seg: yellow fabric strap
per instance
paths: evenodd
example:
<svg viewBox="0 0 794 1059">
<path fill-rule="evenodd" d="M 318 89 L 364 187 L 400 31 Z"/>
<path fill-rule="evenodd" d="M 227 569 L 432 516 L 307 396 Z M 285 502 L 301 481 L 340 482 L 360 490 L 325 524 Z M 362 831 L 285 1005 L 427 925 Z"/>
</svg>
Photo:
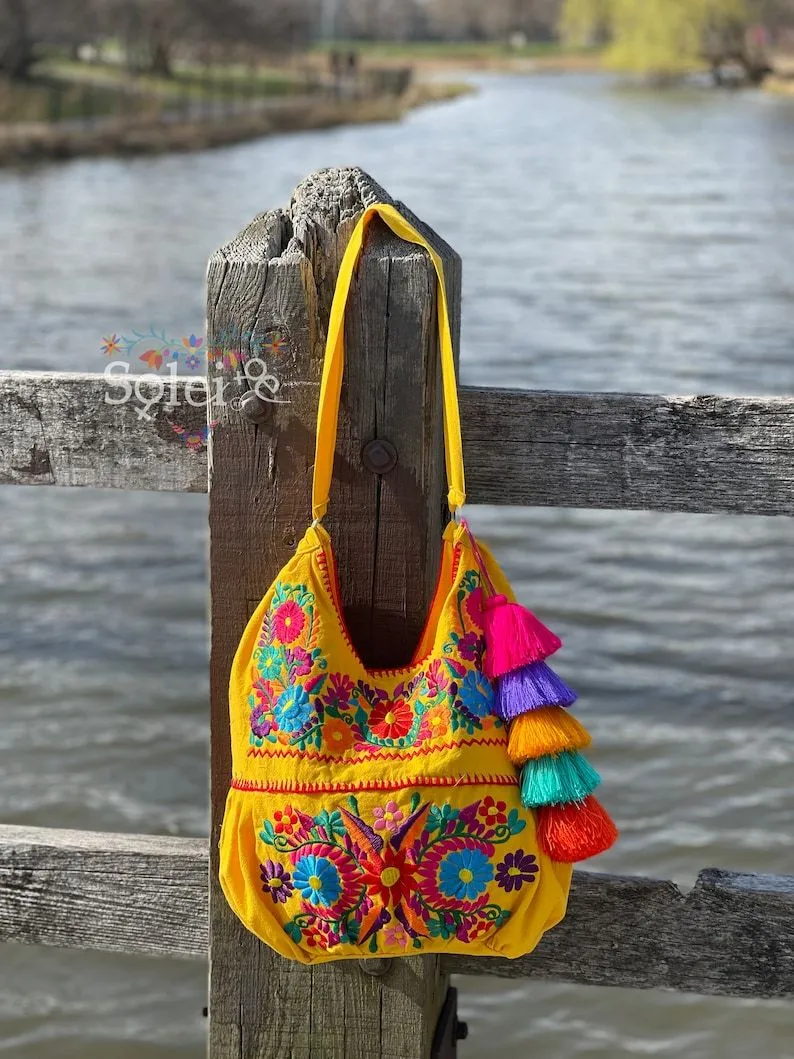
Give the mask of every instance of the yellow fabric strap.
<svg viewBox="0 0 794 1059">
<path fill-rule="evenodd" d="M 393 206 L 378 203 L 367 208 L 358 222 L 346 250 L 340 268 L 330 317 L 318 411 L 312 504 L 314 520 L 321 520 L 326 513 L 332 479 L 342 381 L 344 369 L 344 317 L 353 275 L 363 245 L 366 228 L 373 217 L 379 216 L 399 238 L 423 247 L 429 253 L 438 277 L 438 321 L 443 383 L 445 445 L 449 508 L 453 513 L 465 503 L 465 486 L 460 421 L 452 339 L 444 274 L 443 261 L 427 241 Z"/>
</svg>

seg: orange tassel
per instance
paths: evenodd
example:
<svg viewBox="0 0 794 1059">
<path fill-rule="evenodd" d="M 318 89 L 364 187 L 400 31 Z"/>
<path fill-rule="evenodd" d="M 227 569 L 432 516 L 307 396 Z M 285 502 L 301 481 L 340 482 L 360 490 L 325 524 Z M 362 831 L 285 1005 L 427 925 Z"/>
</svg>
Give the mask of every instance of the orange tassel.
<svg viewBox="0 0 794 1059">
<path fill-rule="evenodd" d="M 567 750 L 583 750 L 591 744 L 591 738 L 588 732 L 570 712 L 558 705 L 529 711 L 519 716 L 510 723 L 508 754 L 514 765 L 521 765 L 528 761 L 547 755 L 556 755 Z"/>
<path fill-rule="evenodd" d="M 554 861 L 565 863 L 574 863 L 599 854 L 611 847 L 618 838 L 618 830 L 606 811 L 591 794 L 584 801 L 544 807 L 537 810 L 537 838 L 540 848 Z"/>
</svg>

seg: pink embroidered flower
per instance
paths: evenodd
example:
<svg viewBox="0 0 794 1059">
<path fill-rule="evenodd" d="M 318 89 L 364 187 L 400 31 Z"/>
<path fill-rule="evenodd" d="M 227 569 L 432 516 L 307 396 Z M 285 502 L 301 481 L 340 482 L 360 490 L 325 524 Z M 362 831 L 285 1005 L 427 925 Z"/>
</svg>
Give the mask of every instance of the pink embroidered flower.
<svg viewBox="0 0 794 1059">
<path fill-rule="evenodd" d="M 426 675 L 428 694 L 430 698 L 436 698 L 449 687 L 450 682 L 450 678 L 445 667 L 440 659 L 434 659 L 428 668 Z"/>
<path fill-rule="evenodd" d="M 288 660 L 291 664 L 291 674 L 293 678 L 307 675 L 311 672 L 312 666 L 312 659 L 310 654 L 304 649 L 299 646 L 288 651 Z"/>
<path fill-rule="evenodd" d="M 465 605 L 468 616 L 472 623 L 479 628 L 483 628 L 483 593 L 481 587 L 477 587 L 468 597 Z"/>
<path fill-rule="evenodd" d="M 373 811 L 374 825 L 375 830 L 380 831 L 387 831 L 392 834 L 395 834 L 404 821 L 405 817 L 403 812 L 394 800 L 390 800 L 384 807 L 375 807 Z"/>
<path fill-rule="evenodd" d="M 272 629 L 275 636 L 278 640 L 287 645 L 295 643 L 300 636 L 305 626 L 306 619 L 303 611 L 295 601 L 288 600 L 277 608 L 272 618 Z"/>
<path fill-rule="evenodd" d="M 386 944 L 391 947 L 397 946 L 403 950 L 406 950 L 411 940 L 407 932 L 401 923 L 393 921 L 392 925 L 385 928 L 384 935 Z"/>
</svg>

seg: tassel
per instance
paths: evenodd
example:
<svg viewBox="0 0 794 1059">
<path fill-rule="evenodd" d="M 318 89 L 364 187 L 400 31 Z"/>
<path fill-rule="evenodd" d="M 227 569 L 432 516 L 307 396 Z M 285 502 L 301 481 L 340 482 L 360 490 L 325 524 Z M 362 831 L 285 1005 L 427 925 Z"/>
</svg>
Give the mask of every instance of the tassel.
<svg viewBox="0 0 794 1059">
<path fill-rule="evenodd" d="M 618 838 L 618 830 L 607 812 L 591 794 L 581 802 L 540 808 L 537 813 L 537 840 L 542 851 L 556 862 L 573 863 L 600 854 L 612 846 Z"/>
<path fill-rule="evenodd" d="M 484 628 L 486 644 L 485 667 L 486 675 L 492 680 L 528 664 L 541 661 L 556 652 L 562 645 L 562 641 L 536 618 L 533 613 L 518 604 L 509 602 L 504 595 L 495 595 L 485 601 Z"/>
<path fill-rule="evenodd" d="M 521 799 L 524 806 L 528 808 L 582 801 L 597 788 L 600 782 L 600 776 L 584 757 L 576 751 L 565 751 L 558 755 L 549 755 L 529 761 L 523 767 L 521 778 Z"/>
<path fill-rule="evenodd" d="M 511 761 L 518 766 L 529 760 L 549 755 L 558 754 L 566 750 L 581 750 L 587 748 L 591 742 L 590 735 L 577 719 L 565 710 L 556 706 L 531 711 L 520 716 L 510 724 L 508 752 Z"/>
<path fill-rule="evenodd" d="M 496 714 L 504 720 L 511 720 L 526 712 L 553 705 L 568 707 L 576 701 L 577 695 L 545 662 L 536 662 L 504 676 L 498 682 L 494 707 Z"/>
</svg>

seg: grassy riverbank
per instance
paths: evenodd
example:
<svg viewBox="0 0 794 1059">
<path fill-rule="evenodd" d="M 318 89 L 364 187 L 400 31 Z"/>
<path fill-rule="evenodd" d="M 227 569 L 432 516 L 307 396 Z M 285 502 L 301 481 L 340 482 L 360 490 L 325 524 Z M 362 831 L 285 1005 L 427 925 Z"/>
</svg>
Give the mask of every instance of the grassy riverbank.
<svg viewBox="0 0 794 1059">
<path fill-rule="evenodd" d="M 161 121 L 144 117 L 132 119 L 102 119 L 88 124 L 72 123 L 37 123 L 0 127 L 0 165 L 83 156 L 143 154 L 192 151 L 224 146 L 275 134 L 385 121 L 397 121 L 414 108 L 453 99 L 472 91 L 471 86 L 461 83 L 416 82 L 404 95 L 345 100 L 305 97 L 282 101 L 256 112 L 231 113 L 215 119 Z"/>
</svg>

